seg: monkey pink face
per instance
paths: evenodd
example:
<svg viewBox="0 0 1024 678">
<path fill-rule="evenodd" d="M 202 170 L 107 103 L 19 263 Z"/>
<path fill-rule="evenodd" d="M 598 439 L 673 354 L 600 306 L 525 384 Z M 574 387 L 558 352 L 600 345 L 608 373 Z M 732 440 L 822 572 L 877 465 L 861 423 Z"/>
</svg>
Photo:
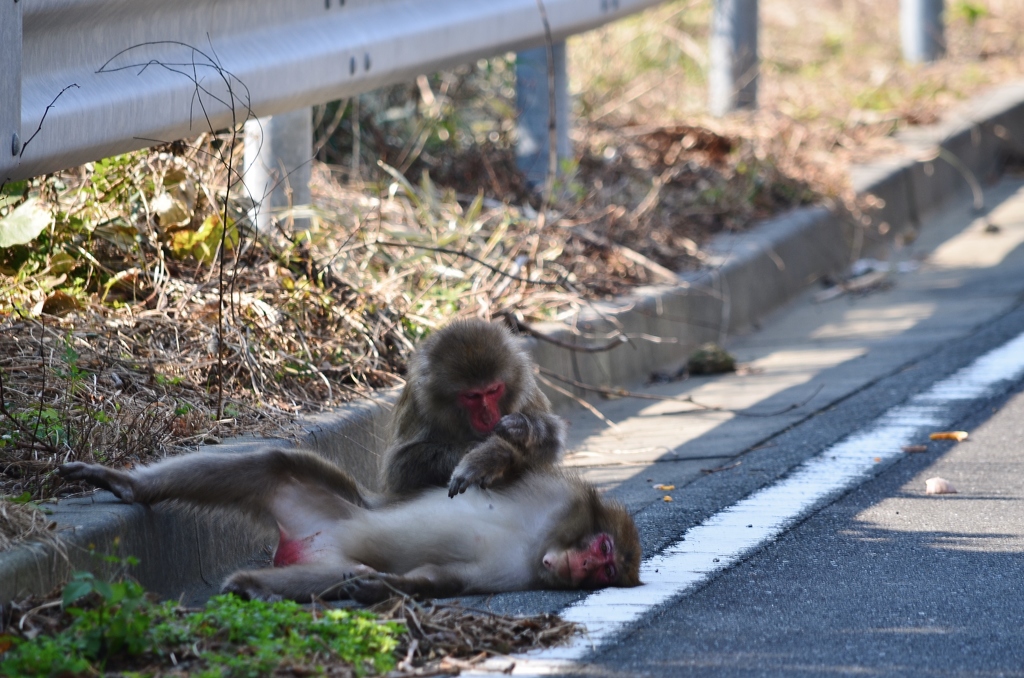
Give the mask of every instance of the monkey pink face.
<svg viewBox="0 0 1024 678">
<path fill-rule="evenodd" d="M 505 384 L 501 380 L 478 389 L 468 389 L 458 394 L 458 403 L 469 413 L 470 423 L 473 429 L 479 433 L 487 434 L 491 433 L 501 418 L 499 403 L 505 391 Z"/>
<path fill-rule="evenodd" d="M 606 533 L 598 533 L 584 549 L 554 550 L 548 552 L 543 559 L 544 568 L 575 588 L 595 589 L 613 585 L 617 582 L 618 574 L 615 558 L 615 548 L 613 539 Z"/>
</svg>

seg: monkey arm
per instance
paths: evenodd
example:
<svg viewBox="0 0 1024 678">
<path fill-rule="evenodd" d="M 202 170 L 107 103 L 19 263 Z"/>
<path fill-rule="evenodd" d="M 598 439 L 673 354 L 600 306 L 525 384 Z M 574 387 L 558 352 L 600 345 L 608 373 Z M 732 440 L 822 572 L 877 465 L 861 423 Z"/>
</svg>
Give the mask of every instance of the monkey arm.
<svg viewBox="0 0 1024 678">
<path fill-rule="evenodd" d="M 530 468 L 557 463 L 560 459 L 564 450 L 566 432 L 564 419 L 545 410 L 524 408 L 524 410 L 506 415 L 500 420 L 494 430 L 495 434 L 519 449 L 521 462 Z"/>
<path fill-rule="evenodd" d="M 409 595 L 430 598 L 456 596 L 466 591 L 466 585 L 460 578 L 437 566 L 422 566 L 404 576 L 378 573 L 363 565 L 348 565 L 341 563 L 317 563 L 237 572 L 230 576 L 222 587 L 222 592 L 233 593 L 249 600 L 278 600 L 283 598 L 304 602 L 316 598 L 327 600 L 350 599 L 365 605 L 373 604 L 397 595 Z"/>
<path fill-rule="evenodd" d="M 383 485 L 390 494 L 405 496 L 430 487 L 443 487 L 447 485 L 453 471 L 468 448 L 468 444 L 447 444 L 429 441 L 415 440 L 411 441 L 398 441 L 385 455 L 386 461 L 383 471 Z"/>
<path fill-rule="evenodd" d="M 565 444 L 565 424 L 561 418 L 546 411 L 524 411 L 503 416 L 499 422 L 493 435 L 466 454 L 452 473 L 448 485 L 450 498 L 462 493 L 475 484 L 485 487 L 514 480 L 527 471 L 555 464 L 560 460 Z"/>
<path fill-rule="evenodd" d="M 424 565 L 404 575 L 377 574 L 351 579 L 340 588 L 343 596 L 365 605 L 377 603 L 397 595 L 405 595 L 426 598 L 440 598 L 457 596 L 467 592 L 467 581 L 449 568 L 433 565 Z"/>
</svg>

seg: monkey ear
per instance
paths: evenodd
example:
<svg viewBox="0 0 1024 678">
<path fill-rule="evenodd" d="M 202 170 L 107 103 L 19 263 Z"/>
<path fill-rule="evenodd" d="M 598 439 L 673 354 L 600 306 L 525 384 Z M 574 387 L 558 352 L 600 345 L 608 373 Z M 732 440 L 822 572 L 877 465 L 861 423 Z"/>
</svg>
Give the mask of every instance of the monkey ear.
<svg viewBox="0 0 1024 678">
<path fill-rule="evenodd" d="M 613 535 L 619 562 L 619 570 L 618 585 L 624 587 L 633 587 L 641 584 L 639 571 L 642 552 L 638 531 L 634 521 L 624 506 L 615 502 L 610 502 L 605 505 L 607 510 L 606 517 L 609 532 Z"/>
</svg>

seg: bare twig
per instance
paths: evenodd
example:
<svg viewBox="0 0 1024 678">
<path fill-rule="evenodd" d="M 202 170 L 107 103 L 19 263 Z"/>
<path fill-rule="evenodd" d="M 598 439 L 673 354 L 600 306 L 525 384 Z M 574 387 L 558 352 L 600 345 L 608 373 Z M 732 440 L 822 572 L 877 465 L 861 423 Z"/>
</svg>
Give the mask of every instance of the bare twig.
<svg viewBox="0 0 1024 678">
<path fill-rule="evenodd" d="M 584 383 L 558 374 L 545 368 L 539 367 L 541 373 L 578 388 L 612 397 L 624 397 L 658 401 L 666 401 L 688 403 L 698 409 L 682 411 L 659 413 L 665 416 L 687 414 L 707 411 L 732 413 L 738 416 L 755 417 L 773 417 L 800 408 L 812 400 L 825 386 L 819 385 L 812 394 L 803 400 L 789 405 L 775 411 L 760 413 L 703 404 L 697 401 L 691 396 L 666 396 L 630 391 L 626 389 L 603 387 Z"/>
<path fill-rule="evenodd" d="M 55 105 L 57 101 L 64 93 L 70 89 L 78 89 L 80 85 L 73 83 L 64 87 L 53 99 L 46 107 L 36 129 L 30 137 L 23 143 L 18 158 L 24 157 L 25 151 L 29 145 L 41 131 L 47 115 Z"/>
</svg>

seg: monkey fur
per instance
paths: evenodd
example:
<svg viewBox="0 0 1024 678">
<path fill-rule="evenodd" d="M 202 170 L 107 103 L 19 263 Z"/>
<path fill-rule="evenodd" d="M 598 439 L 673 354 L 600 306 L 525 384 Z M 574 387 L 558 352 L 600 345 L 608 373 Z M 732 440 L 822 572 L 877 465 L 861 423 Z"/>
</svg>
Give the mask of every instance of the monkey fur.
<svg viewBox="0 0 1024 678">
<path fill-rule="evenodd" d="M 222 588 L 250 599 L 272 600 L 287 598 L 305 602 L 314 597 L 326 599 L 348 598 L 367 605 L 398 593 L 431 597 L 536 589 L 594 588 L 639 585 L 640 544 L 634 522 L 622 505 L 601 498 L 595 488 L 574 475 L 560 471 L 528 471 L 492 490 L 471 485 L 459 501 L 450 501 L 446 488 L 430 488 L 395 499 L 368 492 L 338 467 L 309 451 L 269 449 L 250 454 L 196 453 L 125 471 L 75 461 L 58 469 L 67 480 L 81 480 L 111 491 L 124 502 L 150 504 L 171 500 L 202 508 L 220 506 L 276 523 L 281 533 L 272 568 L 234 572 Z"/>
<path fill-rule="evenodd" d="M 531 359 L 517 338 L 506 327 L 477 320 L 457 320 L 425 339 L 410 361 L 407 379 L 392 416 L 393 439 L 383 459 L 382 487 L 389 494 L 406 495 L 427 487 L 448 487 L 450 497 L 464 492 L 471 486 L 487 487 L 512 481 L 524 473 L 553 466 L 561 459 L 565 444 L 565 423 L 551 412 L 550 402 L 538 387 L 533 374 Z"/>
</svg>

